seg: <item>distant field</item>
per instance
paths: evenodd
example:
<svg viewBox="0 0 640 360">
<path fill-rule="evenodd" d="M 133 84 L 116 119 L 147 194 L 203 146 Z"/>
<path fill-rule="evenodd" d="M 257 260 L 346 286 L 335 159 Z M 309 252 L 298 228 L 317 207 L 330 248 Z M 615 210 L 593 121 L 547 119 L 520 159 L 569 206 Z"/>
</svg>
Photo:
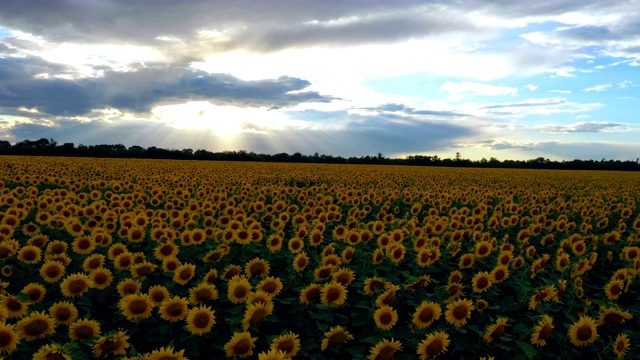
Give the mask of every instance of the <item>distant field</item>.
<svg viewBox="0 0 640 360">
<path fill-rule="evenodd" d="M 0 357 L 20 359 L 64 358 L 189 359 L 230 357 L 267 359 L 302 358 L 339 359 L 492 358 L 637 358 L 640 335 L 640 205 L 640 173 L 375 166 L 16 157 L 0 157 Z"/>
</svg>

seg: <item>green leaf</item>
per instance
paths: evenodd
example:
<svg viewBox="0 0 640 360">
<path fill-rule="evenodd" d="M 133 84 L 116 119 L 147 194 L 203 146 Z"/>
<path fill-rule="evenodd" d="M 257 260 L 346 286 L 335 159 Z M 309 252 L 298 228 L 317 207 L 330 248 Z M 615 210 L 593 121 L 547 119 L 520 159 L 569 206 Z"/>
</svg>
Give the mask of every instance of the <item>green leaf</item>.
<svg viewBox="0 0 640 360">
<path fill-rule="evenodd" d="M 516 341 L 516 342 L 520 348 L 525 354 L 530 359 L 536 356 L 537 352 L 533 346 L 527 343 L 520 341 Z"/>
<path fill-rule="evenodd" d="M 367 343 L 376 344 L 379 340 L 378 338 L 371 336 L 362 340 L 362 341 Z"/>
</svg>

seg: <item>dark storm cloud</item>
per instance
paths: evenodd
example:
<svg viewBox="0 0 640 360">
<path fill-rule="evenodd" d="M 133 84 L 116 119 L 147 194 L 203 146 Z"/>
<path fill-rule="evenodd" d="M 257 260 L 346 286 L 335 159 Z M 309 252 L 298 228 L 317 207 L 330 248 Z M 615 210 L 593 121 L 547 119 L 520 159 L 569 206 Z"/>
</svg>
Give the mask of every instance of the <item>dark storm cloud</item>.
<svg viewBox="0 0 640 360">
<path fill-rule="evenodd" d="M 293 47 L 316 45 L 348 45 L 394 41 L 455 31 L 478 32 L 478 25 L 468 22 L 464 15 L 471 10 L 507 19 L 521 17 L 558 15 L 574 11 L 593 12 L 634 10 L 634 0 L 609 2 L 594 0 L 575 1 L 557 0 L 538 2 L 527 2 L 503 0 L 437 1 L 347 1 L 327 3 L 313 0 L 301 1 L 290 0 L 268 1 L 221 1 L 199 0 L 180 1 L 166 0 L 111 0 L 97 1 L 3 0 L 0 4 L 0 25 L 38 35 L 55 42 L 76 42 L 149 44 L 158 43 L 157 36 L 169 36 L 185 39 L 192 39 L 199 29 L 229 31 L 230 40 L 222 48 L 252 48 L 259 51 L 270 51 Z"/>
<path fill-rule="evenodd" d="M 13 54 L 17 52 L 18 51 L 14 49 L 1 42 L 0 43 L 0 55 L 8 55 Z"/>
<path fill-rule="evenodd" d="M 163 104 L 182 103 L 186 101 L 209 101 L 215 104 L 223 104 L 241 107 L 254 107 L 291 106 L 304 102 L 330 102 L 333 98 L 323 96 L 316 92 L 302 90 L 310 85 L 308 81 L 296 78 L 284 76 L 277 79 L 246 81 L 227 74 L 210 74 L 205 72 L 177 67 L 140 68 L 135 71 L 127 72 L 105 71 L 104 76 L 99 78 L 64 79 L 51 77 L 44 78 L 33 77 L 38 74 L 47 73 L 59 74 L 64 72 L 64 67 L 36 58 L 23 59 L 15 58 L 0 58 L 0 108 L 13 109 L 21 107 L 36 108 L 43 113 L 60 116 L 74 116 L 87 114 L 93 109 L 114 108 L 142 113 L 149 112 L 154 105 Z"/>
<path fill-rule="evenodd" d="M 457 31 L 479 31 L 479 28 L 456 14 L 449 15 L 432 13 L 423 14 L 407 13 L 392 13 L 391 15 L 369 16 L 347 20 L 342 22 L 324 23 L 310 23 L 287 26 L 263 28 L 251 28 L 222 47 L 227 48 L 247 47 L 253 51 L 270 52 L 288 48 L 332 45 L 345 46 L 372 43 L 380 43 L 402 41 L 414 38 Z"/>
</svg>

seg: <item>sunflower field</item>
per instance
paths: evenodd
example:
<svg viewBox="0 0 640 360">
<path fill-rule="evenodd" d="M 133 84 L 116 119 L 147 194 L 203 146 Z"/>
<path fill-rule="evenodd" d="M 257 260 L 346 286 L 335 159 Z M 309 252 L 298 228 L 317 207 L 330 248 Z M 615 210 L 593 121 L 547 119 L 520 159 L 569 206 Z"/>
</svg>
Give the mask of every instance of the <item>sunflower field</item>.
<svg viewBox="0 0 640 360">
<path fill-rule="evenodd" d="M 640 358 L 640 205 L 640 173 L 375 166 L 21 157 L 2 157 L 0 163 L 0 357 L 7 359 L 202 359 L 225 358 L 274 359 L 411 359 L 450 358 L 469 359 L 602 358 Z"/>
</svg>

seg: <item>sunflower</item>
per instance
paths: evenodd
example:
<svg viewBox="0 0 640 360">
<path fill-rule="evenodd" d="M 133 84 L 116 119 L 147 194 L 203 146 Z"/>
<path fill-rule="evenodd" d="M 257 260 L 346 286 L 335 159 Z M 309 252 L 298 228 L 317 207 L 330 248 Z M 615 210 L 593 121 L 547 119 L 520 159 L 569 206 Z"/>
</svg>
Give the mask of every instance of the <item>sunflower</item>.
<svg viewBox="0 0 640 360">
<path fill-rule="evenodd" d="M 43 285 L 36 283 L 30 283 L 24 287 L 21 292 L 22 293 L 27 295 L 31 304 L 39 303 L 43 300 L 46 293 L 46 289 Z"/>
<path fill-rule="evenodd" d="M 47 360 L 51 359 L 64 360 L 72 360 L 72 358 L 69 351 L 63 347 L 59 345 L 54 343 L 55 344 L 48 344 L 41 346 L 38 350 L 33 356 L 33 360 Z"/>
<path fill-rule="evenodd" d="M 280 278 L 274 277 L 267 277 L 260 282 L 256 287 L 257 289 L 262 290 L 272 296 L 278 295 L 283 288 L 283 284 Z"/>
<path fill-rule="evenodd" d="M 479 293 L 485 292 L 487 290 L 492 286 L 491 277 L 489 273 L 487 272 L 479 272 L 473 277 L 472 281 L 473 291 Z"/>
<path fill-rule="evenodd" d="M 258 354 L 258 360 L 284 360 L 288 358 L 285 352 L 280 350 L 274 349 L 270 349 L 270 350 L 266 352 L 262 352 Z"/>
<path fill-rule="evenodd" d="M 10 353 L 14 351 L 17 347 L 20 342 L 20 337 L 16 331 L 14 325 L 6 324 L 2 321 L 0 324 L 0 354 L 5 353 Z"/>
<path fill-rule="evenodd" d="M 345 286 L 339 283 L 332 282 L 324 285 L 322 287 L 320 296 L 322 304 L 326 306 L 338 306 L 342 305 L 346 301 L 347 295 L 347 290 Z"/>
<path fill-rule="evenodd" d="M 478 258 L 483 258 L 489 256 L 491 252 L 492 248 L 491 243 L 488 241 L 480 241 L 475 244 L 474 253 L 475 257 Z"/>
<path fill-rule="evenodd" d="M 470 253 L 469 254 L 465 254 L 460 258 L 458 266 L 461 269 L 471 268 L 473 266 L 475 259 L 475 255 Z"/>
<path fill-rule="evenodd" d="M 457 299 L 461 294 L 462 296 L 462 292 L 465 286 L 459 283 L 452 283 L 448 285 L 447 285 L 446 289 L 449 296 L 448 301 L 451 300 Z"/>
<path fill-rule="evenodd" d="M 214 300 L 218 298 L 218 292 L 214 285 L 204 282 L 203 282 L 198 285 L 194 287 L 189 290 L 190 297 L 189 299 L 190 303 L 196 305 L 210 300 Z"/>
<path fill-rule="evenodd" d="M 226 281 L 229 281 L 236 276 L 242 274 L 242 268 L 236 265 L 229 265 L 225 270 L 222 275 L 221 278 Z"/>
<path fill-rule="evenodd" d="M 402 344 L 392 338 L 392 340 L 384 339 L 371 347 L 369 353 L 368 360 L 375 360 L 392 359 L 397 351 L 402 351 Z"/>
<path fill-rule="evenodd" d="M 393 303 L 395 300 L 397 291 L 401 289 L 398 285 L 390 284 L 385 291 L 380 294 L 377 298 L 375 302 L 376 306 L 381 307 L 385 305 L 389 305 Z"/>
<path fill-rule="evenodd" d="M 581 316 L 577 322 L 573 323 L 570 327 L 568 331 L 568 335 L 570 339 L 571 343 L 577 346 L 583 346 L 596 341 L 594 340 L 598 337 L 595 320 L 588 316 Z"/>
<path fill-rule="evenodd" d="M 195 273 L 195 265 L 187 263 L 179 265 L 174 272 L 173 281 L 181 285 L 185 285 L 188 282 L 194 277 Z"/>
<path fill-rule="evenodd" d="M 178 322 L 176 321 L 183 320 L 187 316 L 188 310 L 188 301 L 182 297 L 175 296 L 171 298 L 164 300 L 160 305 L 158 311 L 162 319 L 173 322 Z"/>
<path fill-rule="evenodd" d="M 351 262 L 352 258 L 355 253 L 355 248 L 351 246 L 346 246 L 341 253 L 341 259 L 343 263 L 347 264 Z"/>
<path fill-rule="evenodd" d="M 324 281 L 328 279 L 332 274 L 336 267 L 332 265 L 325 265 L 319 267 L 314 270 L 314 280 L 318 282 Z"/>
<path fill-rule="evenodd" d="M 417 290 L 423 288 L 431 283 L 431 279 L 429 275 L 424 275 L 420 277 L 405 285 L 403 288 L 412 292 Z"/>
<path fill-rule="evenodd" d="M 377 309 L 374 313 L 374 320 L 378 329 L 389 330 L 397 323 L 398 319 L 398 315 L 396 310 L 389 306 L 385 305 Z"/>
<path fill-rule="evenodd" d="M 124 252 L 116 256 L 114 260 L 114 267 L 118 270 L 128 270 L 132 264 L 133 262 L 133 258 L 132 254 L 128 252 Z"/>
<path fill-rule="evenodd" d="M 204 305 L 200 305 L 189 310 L 185 320 L 186 322 L 186 328 L 189 332 L 191 334 L 200 336 L 201 335 L 209 332 L 215 323 L 215 315 L 213 310 L 209 307 Z"/>
<path fill-rule="evenodd" d="M 174 257 L 169 257 L 171 258 L 166 258 L 162 260 L 162 268 L 164 272 L 174 272 L 180 265 L 180 263 L 178 259 Z"/>
<path fill-rule="evenodd" d="M 17 249 L 6 241 L 1 241 L 1 236 L 0 238 L 0 260 L 3 260 L 15 255 Z"/>
<path fill-rule="evenodd" d="M 110 270 L 102 267 L 94 270 L 89 273 L 89 279 L 94 283 L 94 288 L 102 290 L 110 286 L 113 280 L 113 276 Z"/>
<path fill-rule="evenodd" d="M 415 313 L 413 315 L 413 325 L 420 329 L 422 329 L 430 326 L 432 323 L 440 318 L 442 311 L 440 305 L 434 302 L 428 301 L 423 301 L 416 309 Z"/>
<path fill-rule="evenodd" d="M 475 310 L 480 311 L 478 312 L 483 312 L 489 305 L 487 301 L 483 299 L 477 299 L 475 305 Z"/>
<path fill-rule="evenodd" d="M 253 353 L 254 343 L 257 339 L 257 337 L 252 338 L 248 330 L 243 332 L 235 332 L 232 338 L 224 345 L 224 349 L 227 357 L 236 357 L 245 358 L 251 356 Z"/>
<path fill-rule="evenodd" d="M 128 342 L 129 336 L 124 332 L 119 330 L 119 331 L 108 334 L 100 337 L 96 340 L 92 346 L 92 350 L 94 357 L 100 357 L 105 356 L 109 354 L 120 355 L 126 355 L 126 350 L 130 345 Z"/>
<path fill-rule="evenodd" d="M 140 292 L 142 285 L 140 281 L 129 278 L 126 278 L 119 282 L 117 286 L 117 290 L 121 298 L 122 297 Z"/>
<path fill-rule="evenodd" d="M 632 314 L 628 312 L 615 307 L 607 308 L 609 307 L 604 307 L 600 310 L 600 314 L 598 320 L 598 324 L 601 325 L 607 324 L 614 325 L 618 325 L 623 323 L 627 320 L 633 318 Z"/>
<path fill-rule="evenodd" d="M 405 246 L 400 243 L 396 243 L 387 247 L 387 252 L 388 256 L 393 263 L 397 264 L 401 262 L 404 258 L 406 253 L 406 249 Z"/>
<path fill-rule="evenodd" d="M 295 254 L 303 250 L 304 244 L 303 240 L 297 237 L 294 237 L 289 240 L 288 245 L 290 252 Z"/>
<path fill-rule="evenodd" d="M 483 335 L 483 339 L 488 343 L 490 343 L 497 339 L 501 337 L 505 334 L 505 327 L 511 325 L 507 325 L 508 319 L 504 317 L 499 317 L 496 322 L 490 325 L 486 330 Z"/>
<path fill-rule="evenodd" d="M 0 297 L 0 306 L 7 310 L 7 314 L 8 318 L 21 318 L 25 316 L 28 310 L 28 304 L 22 302 L 15 296 L 5 294 Z"/>
<path fill-rule="evenodd" d="M 246 263 L 245 268 L 245 272 L 250 279 L 253 276 L 260 277 L 264 277 L 268 275 L 270 270 L 270 264 L 265 260 L 257 257 L 252 260 Z"/>
<path fill-rule="evenodd" d="M 471 315 L 471 311 L 475 309 L 471 300 L 464 299 L 460 299 L 455 301 L 451 302 L 447 305 L 447 309 L 445 313 L 445 319 L 450 323 L 457 327 L 459 327 L 466 324 L 467 320 Z"/>
<path fill-rule="evenodd" d="M 82 296 L 86 292 L 92 287 L 93 287 L 93 283 L 87 275 L 82 273 L 76 273 L 67 276 L 60 284 L 60 289 L 64 296 L 71 297 L 75 297 Z"/>
<path fill-rule="evenodd" d="M 203 276 L 202 281 L 205 283 L 211 283 L 217 279 L 218 278 L 218 274 L 217 269 L 213 268 L 212 268 Z"/>
<path fill-rule="evenodd" d="M 505 265 L 496 265 L 498 266 L 494 267 L 490 274 L 491 280 L 491 282 L 496 283 L 500 283 L 504 281 L 509 278 L 510 274 L 507 266 Z"/>
<path fill-rule="evenodd" d="M 116 243 L 112 245 L 111 245 L 107 251 L 107 255 L 109 259 L 115 262 L 116 257 L 121 254 L 126 253 L 128 253 L 128 249 L 127 249 L 126 245 L 125 245 L 121 243 Z"/>
<path fill-rule="evenodd" d="M 301 343 L 298 337 L 298 335 L 290 331 L 287 333 L 279 336 L 273 339 L 270 349 L 271 351 L 284 352 L 284 358 L 292 358 L 297 354 L 301 347 Z"/>
<path fill-rule="evenodd" d="M 55 302 L 49 309 L 49 314 L 56 324 L 69 324 L 76 320 L 78 316 L 78 311 L 76 307 L 73 303 L 67 302 Z"/>
<path fill-rule="evenodd" d="M 450 342 L 448 334 L 442 331 L 436 331 L 431 333 L 419 344 L 417 349 L 416 354 L 420 356 L 420 360 L 425 360 L 432 357 L 436 357 L 441 354 L 447 351 L 447 347 L 449 346 Z"/>
<path fill-rule="evenodd" d="M 72 251 L 77 254 L 84 255 L 89 254 L 95 250 L 96 244 L 94 240 L 90 237 L 86 236 L 82 236 L 74 239 L 72 246 Z"/>
<path fill-rule="evenodd" d="M 84 341 L 94 337 L 100 336 L 101 333 L 100 324 L 98 321 L 87 319 L 80 319 L 70 324 L 69 329 L 69 338 L 74 341 Z"/>
<path fill-rule="evenodd" d="M 0 274 L 5 277 L 11 277 L 13 274 L 13 267 L 9 265 L 4 265 L 0 271 Z"/>
<path fill-rule="evenodd" d="M 83 270 L 87 272 L 90 272 L 96 269 L 103 267 L 105 263 L 105 256 L 101 254 L 93 254 L 89 256 L 83 261 Z"/>
<path fill-rule="evenodd" d="M 252 290 L 252 287 L 250 283 L 245 277 L 241 276 L 236 276 L 229 281 L 227 292 L 227 297 L 232 303 L 237 304 L 245 302 L 249 295 Z"/>
<path fill-rule="evenodd" d="M 522 256 L 518 256 L 513 260 L 512 267 L 514 269 L 518 269 L 524 265 L 524 259 Z"/>
<path fill-rule="evenodd" d="M 37 312 L 33 311 L 27 316 L 21 319 L 16 325 L 19 336 L 28 341 L 32 341 L 46 336 L 53 333 L 55 325 L 54 320 L 49 316 L 43 312 Z"/>
<path fill-rule="evenodd" d="M 545 314 L 544 314 L 538 322 L 538 324 L 534 329 L 531 335 L 531 343 L 537 346 L 545 346 L 546 342 L 549 338 L 554 327 L 552 323 L 553 322 L 553 318 Z"/>
<path fill-rule="evenodd" d="M 309 262 L 309 258 L 305 252 L 303 251 L 302 251 L 297 254 L 292 263 L 294 270 L 298 272 L 302 272 L 305 269 Z"/>
<path fill-rule="evenodd" d="M 252 326 L 260 323 L 269 315 L 273 312 L 273 303 L 263 303 L 259 302 L 257 303 L 249 303 L 246 308 L 245 313 L 242 320 L 243 330 L 248 330 Z"/>
<path fill-rule="evenodd" d="M 123 315 L 130 321 L 135 321 L 149 317 L 153 308 L 153 304 L 149 296 L 145 294 L 130 294 L 121 298 L 118 304 L 118 306 Z"/>
<path fill-rule="evenodd" d="M 155 285 L 151 287 L 150 287 L 148 291 L 148 294 L 152 302 L 157 306 L 161 304 L 165 301 L 169 299 L 170 295 L 168 290 L 165 286 L 159 285 Z"/>
<path fill-rule="evenodd" d="M 32 245 L 24 245 L 18 252 L 17 258 L 22 262 L 28 264 L 36 264 L 41 260 L 42 256 L 42 252 L 40 248 L 36 246 Z"/>
<path fill-rule="evenodd" d="M 322 288 L 320 285 L 316 284 L 310 284 L 301 290 L 299 297 L 300 302 L 305 305 L 307 305 L 310 301 L 315 299 L 320 298 L 320 297 L 322 293 Z"/>
<path fill-rule="evenodd" d="M 156 259 L 161 261 L 167 258 L 169 258 L 176 257 L 179 252 L 179 247 L 172 243 L 165 243 L 163 244 L 159 244 L 154 250 L 154 256 Z"/>
<path fill-rule="evenodd" d="M 606 284 L 604 288 L 607 298 L 611 300 L 615 300 L 619 298 L 624 288 L 624 284 L 623 280 L 613 279 Z"/>
<path fill-rule="evenodd" d="M 332 278 L 334 282 L 340 283 L 346 286 L 352 283 L 355 279 L 355 275 L 353 271 L 347 268 L 337 268 L 333 273 Z"/>
<path fill-rule="evenodd" d="M 353 340 L 353 336 L 341 326 L 331 327 L 330 330 L 324 333 L 324 338 L 321 344 L 321 351 L 328 349 L 326 348 L 337 346 L 344 343 L 349 340 Z"/>
<path fill-rule="evenodd" d="M 615 354 L 618 359 L 624 358 L 628 349 L 630 346 L 630 340 L 628 335 L 626 334 L 619 334 L 616 338 L 612 344 L 612 347 Z"/>
<path fill-rule="evenodd" d="M 162 347 L 158 349 L 154 350 L 149 354 L 144 357 L 145 360 L 188 360 L 184 355 L 184 349 L 176 352 L 170 345 L 166 347 Z"/>
<path fill-rule="evenodd" d="M 384 257 L 384 251 L 380 248 L 379 248 L 375 250 L 372 255 L 372 262 L 374 265 L 378 265 L 379 264 L 383 261 Z"/>
<path fill-rule="evenodd" d="M 329 254 L 331 255 L 322 256 L 321 265 L 324 266 L 338 266 L 342 263 L 340 257 L 335 254 Z"/>
<path fill-rule="evenodd" d="M 370 277 L 372 278 L 367 278 L 364 283 L 364 291 L 366 295 L 371 295 L 376 294 L 377 290 L 381 290 L 385 289 L 388 285 L 388 283 L 381 278 L 379 277 Z"/>
</svg>

